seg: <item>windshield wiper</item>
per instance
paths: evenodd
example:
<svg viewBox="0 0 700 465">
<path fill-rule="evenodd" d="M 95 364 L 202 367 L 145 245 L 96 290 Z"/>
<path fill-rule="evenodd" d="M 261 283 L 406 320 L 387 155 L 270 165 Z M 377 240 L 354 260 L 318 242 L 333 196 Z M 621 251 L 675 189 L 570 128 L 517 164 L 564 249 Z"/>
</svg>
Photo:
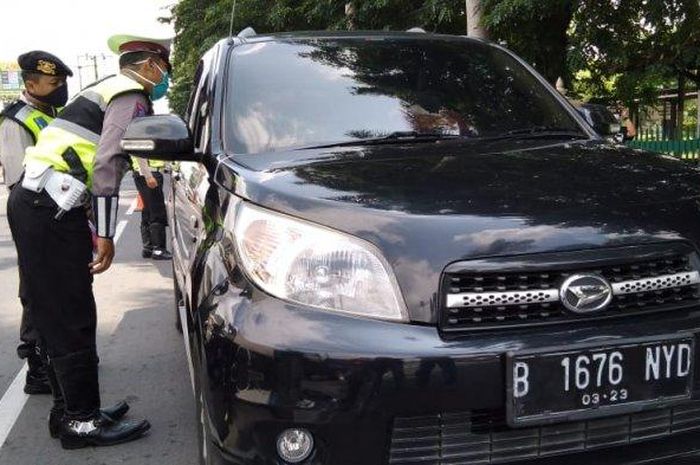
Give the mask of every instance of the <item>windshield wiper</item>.
<svg viewBox="0 0 700 465">
<path fill-rule="evenodd" d="M 376 145 L 398 143 L 413 143 L 430 142 L 439 140 L 454 139 L 469 138 L 469 136 L 463 136 L 454 134 L 436 133 L 423 133 L 416 131 L 397 131 L 377 137 L 364 138 L 345 141 L 322 143 L 295 148 L 298 150 L 335 147 L 370 145 Z"/>
<path fill-rule="evenodd" d="M 529 138 L 569 138 L 573 137 L 580 138 L 589 138 L 584 132 L 575 130 L 571 128 L 551 126 L 533 126 L 531 127 L 511 130 L 497 136 L 489 137 L 489 139 Z"/>
</svg>

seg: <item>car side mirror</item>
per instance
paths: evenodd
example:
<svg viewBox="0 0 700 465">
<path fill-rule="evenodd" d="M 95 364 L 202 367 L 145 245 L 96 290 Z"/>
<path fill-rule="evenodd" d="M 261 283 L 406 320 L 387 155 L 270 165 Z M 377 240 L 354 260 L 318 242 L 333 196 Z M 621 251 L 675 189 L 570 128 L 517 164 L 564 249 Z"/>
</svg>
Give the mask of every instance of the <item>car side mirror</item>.
<svg viewBox="0 0 700 465">
<path fill-rule="evenodd" d="M 596 133 L 602 136 L 613 136 L 621 133 L 621 125 L 617 123 L 599 123 L 591 125 Z"/>
<path fill-rule="evenodd" d="M 154 159 L 168 161 L 201 161 L 201 155 L 195 153 L 192 136 L 185 122 L 178 115 L 155 115 L 151 116 L 134 118 L 128 127 L 121 141 L 121 147 L 127 154 L 142 158 Z"/>
</svg>

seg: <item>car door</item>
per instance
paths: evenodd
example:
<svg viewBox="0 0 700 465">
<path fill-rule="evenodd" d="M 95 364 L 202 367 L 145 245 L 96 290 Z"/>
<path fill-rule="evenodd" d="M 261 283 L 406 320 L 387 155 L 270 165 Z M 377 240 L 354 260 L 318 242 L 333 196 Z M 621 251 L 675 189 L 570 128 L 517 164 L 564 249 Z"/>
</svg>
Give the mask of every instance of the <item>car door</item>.
<svg viewBox="0 0 700 465">
<path fill-rule="evenodd" d="M 178 276 L 178 281 L 181 287 L 185 292 L 185 297 L 191 299 L 192 295 L 191 271 L 196 257 L 197 243 L 200 239 L 204 228 L 202 214 L 206 192 L 209 188 L 208 174 L 204 166 L 195 162 L 183 162 L 177 168 L 173 177 L 173 251 L 175 259 L 175 272 Z M 208 94 L 206 90 L 208 83 L 208 67 L 203 60 L 197 68 L 195 86 L 188 109 L 188 124 L 192 133 L 196 151 L 203 153 L 207 148 L 209 135 Z M 188 308 L 193 309 L 191 300 Z"/>
</svg>

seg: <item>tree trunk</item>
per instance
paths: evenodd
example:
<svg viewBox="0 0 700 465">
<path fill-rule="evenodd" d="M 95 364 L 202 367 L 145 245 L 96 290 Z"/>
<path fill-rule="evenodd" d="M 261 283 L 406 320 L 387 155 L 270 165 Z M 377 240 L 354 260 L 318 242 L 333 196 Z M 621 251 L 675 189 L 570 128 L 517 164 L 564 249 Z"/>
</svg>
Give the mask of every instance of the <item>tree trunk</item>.
<svg viewBox="0 0 700 465">
<path fill-rule="evenodd" d="M 676 138 L 679 140 L 683 138 L 684 120 L 685 101 L 686 91 L 685 86 L 686 80 L 684 74 L 679 74 L 678 81 L 678 104 L 677 109 L 678 113 L 677 120 L 677 127 Z"/>
<path fill-rule="evenodd" d="M 345 13 L 347 25 L 348 30 L 352 30 L 356 29 L 355 18 L 356 20 L 356 10 L 355 6 L 353 2 L 346 2 L 345 7 Z"/>
<path fill-rule="evenodd" d="M 670 118 L 669 127 L 667 138 L 670 139 L 674 139 L 678 132 L 678 127 L 677 120 L 678 113 L 677 109 L 678 109 L 677 99 L 675 100 L 670 100 L 670 109 L 669 114 Z"/>
<path fill-rule="evenodd" d="M 697 94 L 697 99 L 696 104 L 697 108 L 696 135 L 696 139 L 700 139 L 700 84 L 696 84 Z"/>
<path fill-rule="evenodd" d="M 482 26 L 481 21 L 482 6 L 480 0 L 466 0 L 465 4 L 466 10 L 465 10 L 467 22 L 467 36 L 480 39 L 488 39 L 488 35 L 486 29 Z"/>
</svg>

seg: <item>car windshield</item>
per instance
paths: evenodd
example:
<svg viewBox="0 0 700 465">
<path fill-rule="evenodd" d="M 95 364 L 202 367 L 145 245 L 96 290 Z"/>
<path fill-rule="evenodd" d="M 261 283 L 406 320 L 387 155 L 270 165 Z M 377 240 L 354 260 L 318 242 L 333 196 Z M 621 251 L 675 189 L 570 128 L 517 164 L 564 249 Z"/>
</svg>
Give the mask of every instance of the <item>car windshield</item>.
<svg viewBox="0 0 700 465">
<path fill-rule="evenodd" d="M 305 39 L 281 40 L 240 45 L 233 50 L 225 111 L 226 149 L 240 155 L 319 145 L 347 144 L 354 140 L 391 139 L 393 134 L 429 134 L 453 138 L 491 137 L 535 127 L 555 128 L 563 132 L 581 132 L 581 128 L 550 92 L 525 68 L 506 52 L 485 44 L 461 39 L 391 38 L 369 38 Z M 416 143 L 435 139 L 414 137 Z M 403 143 L 408 138 L 393 138 Z"/>
</svg>

